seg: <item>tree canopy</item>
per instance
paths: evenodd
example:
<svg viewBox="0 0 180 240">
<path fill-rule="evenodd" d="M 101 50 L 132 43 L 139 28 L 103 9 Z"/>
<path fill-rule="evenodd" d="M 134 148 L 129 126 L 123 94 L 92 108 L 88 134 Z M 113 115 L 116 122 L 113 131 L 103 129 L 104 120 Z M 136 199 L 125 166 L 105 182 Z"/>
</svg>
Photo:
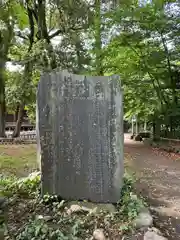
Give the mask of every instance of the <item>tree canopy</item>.
<svg viewBox="0 0 180 240">
<path fill-rule="evenodd" d="M 55 68 L 62 69 L 67 69 L 71 72 L 82 74 L 104 75 L 119 74 L 124 88 L 124 105 L 125 119 L 130 120 L 135 114 L 138 118 L 140 123 L 146 121 L 154 130 L 154 135 L 159 135 L 161 129 L 172 136 L 179 131 L 180 119 L 179 91 L 176 85 L 180 79 L 180 1 L 170 0 L 137 1 L 133 0 L 123 1 L 95 1 L 81 0 L 74 1 L 68 0 L 55 1 L 35 0 L 26 0 L 22 1 L 6 0 L 1 2 L 0 15 L 0 137 L 5 136 L 5 112 L 12 111 L 18 109 L 19 113 L 16 128 L 14 132 L 14 137 L 18 136 L 23 116 L 22 109 L 27 109 L 33 120 L 35 115 L 36 88 L 40 75 L 43 71 L 50 71 Z M 17 71 L 11 72 L 7 66 L 7 62 L 19 67 Z"/>
</svg>

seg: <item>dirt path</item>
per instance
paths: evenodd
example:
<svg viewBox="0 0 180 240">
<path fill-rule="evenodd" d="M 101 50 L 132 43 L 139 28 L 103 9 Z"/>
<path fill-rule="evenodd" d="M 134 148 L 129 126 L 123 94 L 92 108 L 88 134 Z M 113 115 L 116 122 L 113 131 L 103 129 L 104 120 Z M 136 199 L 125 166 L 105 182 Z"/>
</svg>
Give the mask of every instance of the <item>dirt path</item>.
<svg viewBox="0 0 180 240">
<path fill-rule="evenodd" d="M 140 178 L 137 184 L 137 190 L 145 197 L 146 197 L 152 209 L 152 211 L 157 219 L 154 223 L 165 233 L 169 240 L 180 240 L 180 160 L 175 161 L 160 152 L 156 151 L 150 147 L 146 146 L 142 143 L 136 142 L 129 140 L 127 136 L 125 136 L 125 154 L 127 158 L 131 164 L 130 165 L 133 171 L 136 171 L 138 177 Z"/>
</svg>

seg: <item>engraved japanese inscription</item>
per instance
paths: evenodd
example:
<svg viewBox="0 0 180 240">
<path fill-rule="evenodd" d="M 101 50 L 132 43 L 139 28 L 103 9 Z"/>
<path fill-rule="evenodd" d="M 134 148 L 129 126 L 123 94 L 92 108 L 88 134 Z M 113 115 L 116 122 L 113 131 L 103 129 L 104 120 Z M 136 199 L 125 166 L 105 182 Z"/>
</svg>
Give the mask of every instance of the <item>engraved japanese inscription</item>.
<svg viewBox="0 0 180 240">
<path fill-rule="evenodd" d="M 38 111 L 38 122 L 41 150 L 42 191 L 43 194 L 47 193 L 59 195 L 63 198 L 67 199 L 84 200 L 82 199 L 90 200 L 94 202 L 115 202 L 119 200 L 123 174 L 123 120 L 122 91 L 118 76 L 104 77 L 93 77 L 76 75 L 63 71 L 58 73 L 44 74 L 41 78 L 38 88 L 37 99 Z"/>
</svg>

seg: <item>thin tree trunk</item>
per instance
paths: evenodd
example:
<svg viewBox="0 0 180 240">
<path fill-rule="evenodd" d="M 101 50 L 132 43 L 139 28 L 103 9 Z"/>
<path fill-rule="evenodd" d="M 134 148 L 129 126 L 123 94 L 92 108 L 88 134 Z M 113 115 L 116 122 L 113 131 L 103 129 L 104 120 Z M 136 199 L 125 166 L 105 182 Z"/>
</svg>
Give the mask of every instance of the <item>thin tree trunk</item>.
<svg viewBox="0 0 180 240">
<path fill-rule="evenodd" d="M 80 74 L 83 68 L 82 62 L 81 59 L 81 51 L 80 53 L 81 46 L 81 42 L 79 34 L 77 32 L 76 36 L 76 40 L 75 45 L 76 50 L 77 64 L 77 68 L 75 72 L 75 73 Z"/>
<path fill-rule="evenodd" d="M 134 135 L 134 123 L 133 118 L 131 122 L 132 124 L 132 135 Z"/>
<path fill-rule="evenodd" d="M 156 141 L 160 140 L 160 137 L 161 125 L 159 120 L 157 120 L 153 122 L 153 139 Z"/>
<path fill-rule="evenodd" d="M 156 126 L 155 125 L 155 121 L 153 119 L 153 125 L 152 123 L 153 131 L 153 141 L 155 138 L 155 130 Z"/>
<path fill-rule="evenodd" d="M 45 40 L 47 44 L 47 49 L 48 55 L 50 59 L 50 65 L 51 69 L 53 69 L 57 68 L 56 54 L 55 53 L 49 37 L 48 32 L 46 21 L 46 12 L 45 1 L 39 0 L 38 0 L 38 4 L 37 6 L 38 12 L 37 10 L 38 19 L 37 17 L 38 32 L 38 36 L 39 40 Z"/>
<path fill-rule="evenodd" d="M 3 74 L 5 65 L 2 61 L 0 64 L 0 137 L 5 137 L 5 116 L 6 114 L 5 109 L 6 111 L 5 106 L 5 85 L 4 72 Z"/>
<path fill-rule="evenodd" d="M 5 101 L 2 102 L 1 100 L 0 107 L 0 138 L 2 138 L 6 136 L 5 133 Z"/>
<path fill-rule="evenodd" d="M 17 122 L 18 118 L 19 106 L 20 105 L 18 105 L 15 112 L 15 120 L 13 121 Z"/>
<path fill-rule="evenodd" d="M 10 15 L 9 15 L 4 23 L 5 23 L 7 30 L 2 33 L 0 30 L 0 137 L 5 137 L 5 124 L 6 110 L 5 91 L 5 76 L 4 74 L 7 57 L 10 45 L 13 35 L 13 28 L 14 26 L 11 19 L 10 21 Z"/>
<path fill-rule="evenodd" d="M 102 48 L 101 31 L 101 2 L 100 0 L 96 0 L 95 3 L 95 13 L 96 11 L 94 23 L 95 25 L 95 43 L 96 59 L 96 69 L 97 75 L 103 76 L 102 58 Z"/>
<path fill-rule="evenodd" d="M 168 137 L 168 131 L 169 133 L 168 126 L 167 124 L 165 130 L 165 135 L 164 136 L 165 138 Z"/>
<path fill-rule="evenodd" d="M 37 144 L 37 161 L 40 172 L 41 170 L 41 145 L 40 141 L 39 126 L 39 119 L 38 104 L 36 99 L 36 128 Z"/>
<path fill-rule="evenodd" d="M 21 102 L 20 106 L 19 104 L 18 117 L 16 122 L 16 126 L 12 135 L 13 138 L 16 138 L 20 136 L 20 132 L 22 123 L 23 122 L 24 114 L 24 110 L 26 102 L 26 92 L 23 92 Z M 28 61 L 25 65 L 24 72 L 23 76 L 25 80 L 22 83 L 22 89 L 25 89 L 26 85 L 26 81 L 30 82 L 31 81 L 33 66 L 33 64 L 29 62 Z"/>
<path fill-rule="evenodd" d="M 147 129 L 147 121 L 144 121 L 144 130 L 146 133 Z"/>
<path fill-rule="evenodd" d="M 173 136 L 173 123 L 171 115 L 169 118 L 170 126 L 170 136 L 168 137 L 172 138 Z"/>
<path fill-rule="evenodd" d="M 16 126 L 12 135 L 13 138 L 16 138 L 20 136 L 21 125 L 22 125 L 24 114 L 24 104 L 21 104 L 19 107 L 18 118 L 16 124 Z"/>
<path fill-rule="evenodd" d="M 139 131 L 139 127 L 138 118 L 136 115 L 136 135 L 138 135 Z"/>
</svg>

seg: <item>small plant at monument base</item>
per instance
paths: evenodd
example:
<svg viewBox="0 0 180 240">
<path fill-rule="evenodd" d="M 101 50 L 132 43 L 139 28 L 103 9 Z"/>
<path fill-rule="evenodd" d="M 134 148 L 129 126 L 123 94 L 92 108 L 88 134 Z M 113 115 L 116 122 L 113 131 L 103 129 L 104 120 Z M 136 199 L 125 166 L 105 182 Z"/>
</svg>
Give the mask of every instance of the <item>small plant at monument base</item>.
<svg viewBox="0 0 180 240">
<path fill-rule="evenodd" d="M 124 180 L 124 183 L 121 192 L 121 197 L 118 203 L 117 202 L 118 212 L 127 222 L 126 224 L 122 224 L 120 228 L 121 231 L 129 231 L 133 229 L 133 221 L 138 215 L 141 209 L 146 205 L 143 199 L 138 197 L 137 196 L 134 192 L 134 187 L 133 187 L 136 180 L 132 175 L 130 175 L 126 172 L 125 172 L 123 180 Z"/>
<path fill-rule="evenodd" d="M 54 195 L 49 195 L 48 193 L 46 194 L 45 194 L 41 200 L 41 203 L 47 204 L 51 204 L 55 202 L 58 202 L 58 196 Z"/>
</svg>

